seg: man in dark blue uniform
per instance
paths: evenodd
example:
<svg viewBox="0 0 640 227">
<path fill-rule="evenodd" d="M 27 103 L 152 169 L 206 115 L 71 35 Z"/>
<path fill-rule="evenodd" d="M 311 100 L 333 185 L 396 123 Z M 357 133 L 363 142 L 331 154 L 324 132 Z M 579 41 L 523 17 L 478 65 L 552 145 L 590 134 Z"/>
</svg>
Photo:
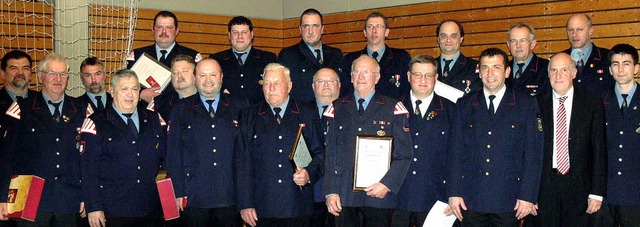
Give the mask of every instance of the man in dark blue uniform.
<svg viewBox="0 0 640 227">
<path fill-rule="evenodd" d="M 436 34 L 441 52 L 441 54 L 438 59 L 439 66 L 438 70 L 439 74 L 439 80 L 442 82 L 468 94 L 468 93 L 478 91 L 482 89 L 482 84 L 479 75 L 478 61 L 466 56 L 460 52 L 460 47 L 464 39 L 464 28 L 460 22 L 453 20 L 447 20 L 440 23 L 436 29 Z"/>
<path fill-rule="evenodd" d="M 173 58 L 179 54 L 185 54 L 194 58 L 196 62 L 200 61 L 202 58 L 199 52 L 190 48 L 178 44 L 175 40 L 179 33 L 178 20 L 174 13 L 167 11 L 159 11 L 154 18 L 154 26 L 151 30 L 154 34 L 155 44 L 149 46 L 138 48 L 128 54 L 126 59 L 128 63 L 127 68 L 130 69 L 142 54 L 146 53 L 151 57 L 156 59 L 163 64 L 168 67 L 170 66 Z M 148 103 L 155 97 L 161 93 L 156 92 L 157 88 L 145 88 L 141 93 L 139 98 Z M 168 85 L 165 91 L 169 91 L 173 90 L 172 85 Z"/>
<path fill-rule="evenodd" d="M 10 156 L 3 161 L 2 165 L 9 165 L 15 163 L 12 174 L 21 175 L 34 175 L 44 179 L 45 183 L 35 222 L 21 220 L 17 221 L 17 226 L 76 226 L 80 217 L 85 215 L 81 194 L 80 155 L 77 149 L 79 130 L 86 116 L 87 104 L 77 99 L 65 95 L 68 79 L 68 65 L 66 59 L 59 54 L 51 53 L 39 62 L 38 82 L 42 85 L 42 91 L 26 99 L 13 103 L 6 112 L 7 119 L 11 119 L 10 128 L 6 131 L 11 141 L 3 146 L 3 152 Z M 10 178 L 5 175 L 1 177 L 4 186 Z M 6 194 L 6 187 L 0 192 Z"/>
<path fill-rule="evenodd" d="M 106 75 L 104 65 L 104 63 L 96 57 L 88 57 L 81 63 L 80 70 L 81 74 L 80 76 L 85 89 L 85 93 L 78 98 L 82 99 L 85 102 L 91 105 L 92 110 L 105 109 L 106 106 L 111 105 L 112 101 L 111 95 L 106 93 L 105 87 Z"/>
<path fill-rule="evenodd" d="M 497 48 L 489 48 L 482 52 L 480 58 L 480 74 L 483 84 L 483 90 L 458 99 L 452 132 L 451 149 L 447 163 L 447 192 L 450 207 L 463 226 L 516 226 L 519 220 L 534 212 L 534 205 L 537 201 L 543 156 L 543 138 L 539 107 L 535 98 L 527 94 L 509 89 L 504 85 L 506 78 L 510 76 L 507 53 Z"/>
<path fill-rule="evenodd" d="M 509 27 L 507 45 L 512 56 L 512 60 L 509 64 L 512 70 L 511 75 L 506 79 L 506 84 L 509 89 L 524 91 L 532 96 L 546 92 L 550 87 L 547 69 L 549 60 L 538 57 L 533 51 L 537 44 L 535 37 L 535 29 L 528 24 L 523 22 L 519 22 Z"/>
<path fill-rule="evenodd" d="M 251 226 L 309 226 L 313 209 L 313 184 L 317 182 L 323 169 L 324 155 L 324 147 L 322 143 L 318 115 L 314 108 L 309 107 L 293 99 L 289 94 L 292 86 L 289 71 L 286 67 L 276 63 L 271 63 L 265 68 L 263 90 L 265 101 L 241 111 L 239 119 L 241 134 L 236 149 L 235 166 L 236 170 L 237 206 L 241 211 L 242 219 Z M 308 166 L 293 168 L 288 158 L 300 129 L 302 133 L 299 139 L 304 139 L 312 159 Z"/>
<path fill-rule="evenodd" d="M 102 111 L 97 111 L 84 121 L 81 128 L 82 136 L 79 147 L 81 157 L 82 179 L 82 195 L 86 205 L 86 209 L 89 214 L 89 222 L 92 227 L 109 226 L 163 226 L 162 214 L 158 192 L 155 181 L 165 149 L 165 134 L 163 130 L 164 120 L 156 113 L 138 106 L 139 92 L 139 82 L 135 73 L 130 70 L 119 70 L 111 79 L 110 93 L 113 97 L 113 104 Z"/>
<path fill-rule="evenodd" d="M 567 22 L 567 35 L 571 47 L 562 52 L 569 54 L 576 63 L 576 67 L 578 71 L 577 75 L 574 79 L 574 86 L 581 89 L 585 89 L 589 92 L 596 94 L 602 94 L 602 92 L 608 90 L 613 87 L 615 82 L 611 76 L 609 70 L 608 49 L 604 48 L 598 47 L 592 42 L 591 37 L 594 31 L 593 23 L 590 17 L 584 14 L 575 14 L 570 17 Z"/>
<path fill-rule="evenodd" d="M 604 205 L 599 213 L 607 218 L 606 226 L 640 226 L 640 195 L 637 190 L 640 186 L 640 154 L 637 150 L 640 146 L 640 111 L 638 107 L 640 103 L 640 95 L 639 84 L 634 79 L 640 69 L 638 61 L 638 52 L 635 47 L 627 44 L 618 44 L 613 47 L 609 53 L 610 67 L 610 72 L 616 82 L 615 86 L 608 90 L 604 96 L 604 102 L 608 150 L 608 166 L 607 189 Z"/>
<path fill-rule="evenodd" d="M 410 70 L 407 75 L 412 89 L 409 95 L 403 99 L 404 106 L 411 108 L 409 122 L 414 149 L 410 167 L 406 174 L 403 184 L 398 193 L 396 210 L 394 211 L 393 226 L 403 227 L 414 226 L 422 226 L 429 211 L 436 201 L 447 201 L 445 196 L 446 176 L 445 172 L 447 162 L 449 138 L 451 133 L 451 125 L 453 121 L 454 103 L 434 93 L 434 87 L 438 77 L 437 70 L 437 59 L 428 55 L 417 55 L 409 62 Z"/>
<path fill-rule="evenodd" d="M 363 32 L 367 40 L 367 46 L 363 50 L 350 53 L 345 56 L 344 67 L 345 71 L 342 75 L 343 88 L 341 92 L 343 96 L 352 94 L 354 90 L 354 85 L 347 83 L 352 75 L 350 67 L 354 61 L 362 55 L 367 55 L 376 60 L 380 68 L 380 79 L 376 85 L 376 91 L 385 96 L 398 100 L 407 95 L 410 89 L 410 85 L 404 77 L 408 71 L 408 64 L 411 58 L 407 51 L 400 49 L 390 47 L 385 44 L 385 40 L 389 34 L 390 30 L 388 19 L 381 13 L 374 12 L 368 15 L 363 28 Z"/>
<path fill-rule="evenodd" d="M 171 83 L 174 88 L 174 91 L 168 91 L 154 98 L 152 102 L 148 104 L 147 109 L 158 112 L 164 119 L 171 119 L 171 115 L 173 108 L 179 100 L 193 95 L 197 92 L 196 89 L 194 73 L 196 63 L 192 57 L 188 55 L 180 54 L 175 57 L 172 61 L 171 68 L 172 72 L 171 77 Z"/>
<path fill-rule="evenodd" d="M 303 102 L 310 102 L 314 100 L 314 95 L 312 90 L 313 76 L 320 68 L 327 67 L 332 69 L 341 75 L 343 70 L 342 66 L 343 54 L 341 50 L 327 45 L 321 42 L 321 37 L 324 32 L 323 18 L 321 13 L 315 9 L 311 8 L 304 11 L 300 17 L 300 31 L 302 39 L 298 44 L 282 49 L 278 58 L 280 63 L 290 69 L 293 86 L 291 94 L 297 100 Z"/>
<path fill-rule="evenodd" d="M 248 102 L 244 99 L 239 97 L 221 93 L 223 77 L 220 65 L 214 59 L 204 59 L 197 64 L 195 75 L 197 94 L 181 100 L 176 103 L 169 124 L 166 166 L 169 173 L 172 177 L 177 200 L 179 207 L 187 206 L 182 213 L 186 226 L 241 226 L 242 222 L 235 206 L 235 193 L 233 164 L 235 139 L 239 132 L 237 128 L 237 117 L 240 110 L 248 106 Z"/>
<path fill-rule="evenodd" d="M 377 61 L 369 56 L 364 55 L 353 61 L 351 81 L 355 89 L 353 93 L 334 101 L 324 114 L 328 119 L 326 146 L 325 170 L 323 190 L 326 197 L 326 203 L 329 212 L 335 216 L 335 226 L 390 226 L 395 199 L 404 179 L 412 157 L 411 138 L 409 133 L 408 112 L 402 103 L 376 92 L 375 85 L 381 77 Z M 362 192 L 353 192 L 354 162 L 354 156 L 356 141 L 356 135 L 393 136 L 393 146 L 390 168 L 379 181 L 369 186 Z"/>
<path fill-rule="evenodd" d="M 9 107 L 14 101 L 36 95 L 35 91 L 28 89 L 29 84 L 29 80 L 31 76 L 31 57 L 25 52 L 18 50 L 13 50 L 4 55 L 2 59 L 0 71 L 0 76 L 3 80 L 4 86 L 0 90 L 0 166 L 0 176 L 7 176 L 11 175 L 11 165 L 4 161 L 4 153 L 2 149 L 6 135 L 5 132 L 8 126 L 9 119 L 5 119 L 6 115 L 4 114 Z M 5 203 L 8 197 L 0 196 L 0 226 L 4 227 L 16 225 L 14 221 L 6 221 L 7 218 L 4 215 L 6 207 Z M 9 181 L 0 178 L 0 195 L 4 195 L 9 186 Z"/>
<path fill-rule="evenodd" d="M 340 89 L 341 85 L 339 76 L 333 69 L 327 68 L 319 69 L 314 76 L 313 83 L 313 89 L 316 100 L 309 104 L 316 109 L 321 119 L 322 137 L 323 143 L 325 140 L 327 120 L 322 116 L 324 112 L 340 95 Z M 322 176 L 315 185 L 314 183 L 314 214 L 312 218 L 312 226 L 314 227 L 333 226 L 333 218 L 329 214 L 326 207 L 324 194 L 322 192 L 322 187 L 324 179 Z"/>
<path fill-rule="evenodd" d="M 264 100 L 261 90 L 262 71 L 267 64 L 278 61 L 274 53 L 258 49 L 252 46 L 253 34 L 253 25 L 250 19 L 243 16 L 236 16 L 229 21 L 228 26 L 228 34 L 231 45 L 231 48 L 211 55 L 210 58 L 217 60 L 220 64 L 225 75 L 223 81 L 223 93 L 232 94 L 249 100 L 250 104 L 256 104 Z"/>
</svg>

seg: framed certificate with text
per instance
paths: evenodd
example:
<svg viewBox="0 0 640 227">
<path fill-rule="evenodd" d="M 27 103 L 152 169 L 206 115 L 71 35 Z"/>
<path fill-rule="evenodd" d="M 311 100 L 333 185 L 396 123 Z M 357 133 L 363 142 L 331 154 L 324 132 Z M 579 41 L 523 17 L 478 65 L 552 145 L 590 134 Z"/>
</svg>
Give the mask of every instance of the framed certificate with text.
<svg viewBox="0 0 640 227">
<path fill-rule="evenodd" d="M 392 156 L 393 144 L 393 137 L 377 136 L 357 135 L 356 140 L 354 166 L 353 191 L 364 191 L 364 189 L 378 182 L 382 179 L 389 169 Z"/>
</svg>

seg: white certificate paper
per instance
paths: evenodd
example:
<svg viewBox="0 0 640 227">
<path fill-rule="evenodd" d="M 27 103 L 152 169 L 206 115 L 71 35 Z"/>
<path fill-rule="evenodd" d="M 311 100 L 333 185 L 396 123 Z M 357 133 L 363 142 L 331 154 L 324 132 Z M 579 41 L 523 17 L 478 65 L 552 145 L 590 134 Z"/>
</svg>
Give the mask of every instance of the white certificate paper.
<svg viewBox="0 0 640 227">
<path fill-rule="evenodd" d="M 161 63 L 144 53 L 134 64 L 131 69 L 135 72 L 138 77 L 140 83 L 146 88 L 159 87 L 158 93 L 161 93 L 167 86 L 171 80 L 171 71 L 168 69 Z"/>
<path fill-rule="evenodd" d="M 446 84 L 439 81 L 436 81 L 434 88 L 434 92 L 440 96 L 441 96 L 455 103 L 456 103 L 458 99 L 464 95 L 464 92 L 457 89 L 451 86 Z"/>
<path fill-rule="evenodd" d="M 353 190 L 357 191 L 361 191 L 370 186 L 380 181 L 390 168 L 392 145 L 393 137 L 388 137 L 357 136 L 357 140 L 355 155 L 354 185 Z"/>
<path fill-rule="evenodd" d="M 454 223 L 456 219 L 455 215 L 446 216 L 446 214 L 444 214 L 444 210 L 449 206 L 445 203 L 440 201 L 436 201 L 436 202 L 432 208 L 429 212 L 425 221 L 423 225 L 423 227 L 451 227 Z"/>
</svg>

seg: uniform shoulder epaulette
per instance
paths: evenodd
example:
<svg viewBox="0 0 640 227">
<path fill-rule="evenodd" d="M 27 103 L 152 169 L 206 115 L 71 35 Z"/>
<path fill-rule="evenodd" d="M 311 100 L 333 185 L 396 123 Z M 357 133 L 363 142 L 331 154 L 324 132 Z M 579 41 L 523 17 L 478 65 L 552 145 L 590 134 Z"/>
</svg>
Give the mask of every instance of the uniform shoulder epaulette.
<svg viewBox="0 0 640 227">
<path fill-rule="evenodd" d="M 20 120 L 21 112 L 20 108 L 17 101 L 14 101 L 11 105 L 7 110 L 5 113 L 6 113 L 6 115 L 10 116 L 16 119 Z"/>
<path fill-rule="evenodd" d="M 475 69 L 475 73 L 479 73 L 480 71 L 480 69 L 479 64 L 477 64 Z"/>
<path fill-rule="evenodd" d="M 135 56 L 134 51 L 133 51 L 129 52 L 129 53 L 126 58 L 127 61 L 135 61 Z"/>
<path fill-rule="evenodd" d="M 161 126 L 166 126 L 167 124 L 165 121 L 159 113 L 157 113 L 158 115 Z"/>
<path fill-rule="evenodd" d="M 155 99 L 152 99 L 150 103 L 147 105 L 146 109 L 153 111 L 155 111 Z"/>
<path fill-rule="evenodd" d="M 85 119 L 81 128 L 80 132 L 82 133 L 86 133 L 95 135 L 97 133 L 96 128 L 96 126 L 94 122 L 89 118 L 85 118 Z"/>
<path fill-rule="evenodd" d="M 397 102 L 397 103 L 394 108 L 394 115 L 400 115 L 409 114 L 409 112 L 406 107 L 401 103 L 403 102 Z"/>
<path fill-rule="evenodd" d="M 94 111 L 91 105 L 90 104 L 86 104 L 88 105 L 86 111 L 86 116 L 87 118 L 94 113 Z"/>
<path fill-rule="evenodd" d="M 333 104 L 331 104 L 331 106 L 330 104 L 324 112 L 323 111 L 323 116 L 329 118 L 334 118 L 335 109 L 334 108 Z"/>
<path fill-rule="evenodd" d="M 194 60 L 196 63 L 202 60 L 203 59 L 200 53 L 197 53 L 194 59 Z"/>
</svg>

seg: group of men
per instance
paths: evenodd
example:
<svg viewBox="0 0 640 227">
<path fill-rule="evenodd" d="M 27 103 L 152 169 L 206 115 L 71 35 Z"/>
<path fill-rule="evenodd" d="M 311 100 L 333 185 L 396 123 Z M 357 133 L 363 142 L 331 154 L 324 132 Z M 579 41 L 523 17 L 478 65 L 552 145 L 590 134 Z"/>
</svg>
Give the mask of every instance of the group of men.
<svg viewBox="0 0 640 227">
<path fill-rule="evenodd" d="M 134 71 L 124 69 L 113 74 L 107 93 L 105 64 L 93 56 L 84 60 L 79 70 L 87 93 L 76 99 L 65 94 L 70 69 L 64 57 L 53 52 L 40 61 L 36 78 L 42 87 L 40 93 L 28 89 L 32 66 L 30 56 L 22 51 L 11 51 L 2 58 L 3 87 L 0 91 L 0 152 L 0 194 L 6 195 L 12 175 L 36 175 L 46 180 L 36 220 L 0 221 L 0 226 L 272 226 L 422 226 L 431 207 L 438 200 L 450 203 L 445 213 L 457 216 L 459 226 L 516 226 L 520 224 L 540 226 L 640 226 L 640 196 L 634 191 L 638 187 L 640 126 L 638 83 L 634 79 L 640 67 L 636 48 L 622 43 L 609 50 L 595 46 L 590 40 L 594 27 L 588 15 L 572 15 L 566 23 L 570 48 L 546 60 L 533 54 L 536 44 L 534 27 L 518 22 L 509 28 L 507 44 L 512 60 L 499 48 L 484 49 L 477 61 L 459 52 L 465 35 L 462 24 L 451 19 L 438 24 L 436 31 L 441 54 L 438 58 L 427 55 L 410 56 L 407 52 L 384 44 L 391 28 L 385 15 L 372 12 L 365 20 L 363 31 L 368 43 L 365 49 L 344 55 L 341 50 L 321 43 L 324 30 L 322 14 L 313 8 L 302 12 L 299 25 L 302 41 L 275 54 L 252 47 L 253 25 L 247 17 L 236 16 L 227 24 L 231 48 L 203 59 L 198 52 L 174 41 L 179 33 L 178 19 L 172 12 L 160 11 L 154 19 L 155 44 L 134 50 L 128 57 L 130 67 L 144 52 L 172 69 L 171 86 L 159 94 L 155 87 L 142 89 Z M 391 160 L 383 177 L 360 192 L 354 190 L 356 139 L 359 135 L 392 137 Z M 161 168 L 165 168 L 173 182 L 180 219 L 163 222 L 155 179 Z M 288 156 L 299 137 L 304 140 L 312 159 L 306 167 L 292 166 Z M 444 83 L 465 93 L 461 98 L 451 100 L 434 91 L 437 83 Z M 0 196 L 0 220 L 7 220 L 7 199 Z"/>
</svg>

